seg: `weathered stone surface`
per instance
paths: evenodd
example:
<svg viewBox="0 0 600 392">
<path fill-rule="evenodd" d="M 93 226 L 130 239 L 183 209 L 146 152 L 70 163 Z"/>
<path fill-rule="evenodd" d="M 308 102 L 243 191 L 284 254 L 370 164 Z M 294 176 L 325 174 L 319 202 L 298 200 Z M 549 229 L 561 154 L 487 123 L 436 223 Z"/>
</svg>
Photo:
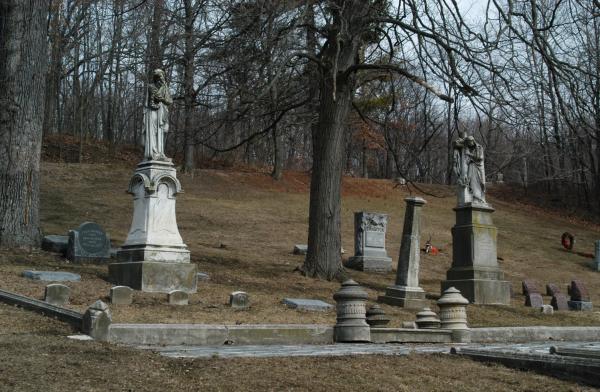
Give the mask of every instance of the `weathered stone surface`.
<svg viewBox="0 0 600 392">
<path fill-rule="evenodd" d="M 412 327 L 406 328 L 391 328 L 371 327 L 371 342 L 380 344 L 383 343 L 452 343 L 452 330 L 432 329 L 417 329 L 416 325 L 412 322 Z"/>
<path fill-rule="evenodd" d="M 495 304 L 510 305 L 510 282 L 503 280 L 504 276 L 497 261 L 497 230 L 492 221 L 493 208 L 488 205 L 474 204 L 466 204 L 455 207 L 456 217 L 456 225 L 452 228 L 453 246 L 453 259 L 451 268 L 447 272 L 446 280 L 441 283 L 442 292 L 451 287 L 456 287 L 472 304 Z"/>
<path fill-rule="evenodd" d="M 382 327 L 388 324 L 390 320 L 385 314 L 384 310 L 378 305 L 374 304 L 366 311 L 367 323 L 372 327 Z"/>
<path fill-rule="evenodd" d="M 560 288 L 557 284 L 552 283 L 548 283 L 546 286 L 546 295 L 549 296 L 554 296 L 557 294 L 562 292 Z"/>
<path fill-rule="evenodd" d="M 568 301 L 568 306 L 570 310 L 579 311 L 592 311 L 593 307 L 592 302 L 586 301 L 576 301 L 570 300 L 572 301 Z"/>
<path fill-rule="evenodd" d="M 530 293 L 526 296 L 525 305 L 526 306 L 536 308 L 540 308 L 543 304 L 543 299 L 540 293 Z"/>
<path fill-rule="evenodd" d="M 594 259 L 591 263 L 591 266 L 594 271 L 600 271 L 600 240 L 596 240 L 598 241 L 595 241 L 595 248 Z"/>
<path fill-rule="evenodd" d="M 81 281 L 81 275 L 68 272 L 52 271 L 39 271 L 25 270 L 22 274 L 23 277 L 28 278 L 33 280 L 50 281 Z"/>
<path fill-rule="evenodd" d="M 370 327 L 366 321 L 366 302 L 368 295 L 354 280 L 347 280 L 342 283 L 342 287 L 332 296 L 336 302 L 336 323 L 334 327 L 334 340 L 337 342 L 370 342 Z"/>
<path fill-rule="evenodd" d="M 558 292 L 560 293 L 554 293 L 556 294 L 552 297 L 551 304 L 554 310 L 561 311 L 565 311 L 569 309 L 568 305 L 568 301 L 566 295 L 562 293 Z"/>
<path fill-rule="evenodd" d="M 551 315 L 554 313 L 554 308 L 550 305 L 542 305 L 540 308 L 541 313 Z"/>
<path fill-rule="evenodd" d="M 93 305 L 88 308 L 83 317 L 83 332 L 87 334 L 96 340 L 103 341 L 107 341 L 109 338 L 109 331 L 112 320 L 112 315 L 107 305 L 99 299 Z"/>
<path fill-rule="evenodd" d="M 122 285 L 146 292 L 154 292 L 167 293 L 174 290 L 181 290 L 194 294 L 197 290 L 197 269 L 196 264 L 188 263 L 133 262 L 129 263 L 124 263 L 118 262 L 109 265 L 109 276 L 111 282 L 118 285 Z"/>
<path fill-rule="evenodd" d="M 470 303 L 467 299 L 461 295 L 460 291 L 453 287 L 451 287 L 443 292 L 441 298 L 436 302 L 440 310 L 439 316 L 441 323 L 441 327 L 445 329 L 468 329 L 466 307 Z"/>
<path fill-rule="evenodd" d="M 83 222 L 77 229 L 69 231 L 67 251 L 67 259 L 75 263 L 86 263 L 103 264 L 108 262 L 110 258 L 110 239 L 107 233 L 103 230 L 101 226 L 93 222 Z"/>
<path fill-rule="evenodd" d="M 295 298 L 284 298 L 282 302 L 284 304 L 290 308 L 303 310 L 314 311 L 328 311 L 334 308 L 333 305 L 320 300 L 309 299 Z"/>
<path fill-rule="evenodd" d="M 403 329 L 417 329 L 417 325 L 416 324 L 414 321 L 403 321 L 402 324 L 401 323 Z"/>
<path fill-rule="evenodd" d="M 440 328 L 440 320 L 435 312 L 431 311 L 431 308 L 426 307 L 417 313 L 415 323 L 419 329 L 431 329 Z"/>
<path fill-rule="evenodd" d="M 293 254 L 300 255 L 306 255 L 307 251 L 308 245 L 304 244 L 296 244 L 293 249 Z"/>
<path fill-rule="evenodd" d="M 526 327 L 508 327 L 474 328 L 471 329 L 473 342 L 489 343 L 508 342 L 523 342 L 546 341 L 586 341 L 584 342 L 598 341 L 598 336 L 600 336 L 600 327 L 596 326 L 592 327 L 559 327 L 537 326 L 528 326 Z"/>
<path fill-rule="evenodd" d="M 522 292 L 524 296 L 535 293 L 540 294 L 542 294 L 541 293 L 536 282 L 532 280 L 527 279 L 522 282 Z"/>
<path fill-rule="evenodd" d="M 110 289 L 109 295 L 111 304 L 118 305 L 128 305 L 132 304 L 133 293 L 133 289 L 127 286 L 115 286 Z"/>
<path fill-rule="evenodd" d="M 392 260 L 388 256 L 385 247 L 385 240 L 387 224 L 387 214 L 373 213 L 361 211 L 362 212 L 355 212 L 355 255 L 346 261 L 345 267 L 353 269 L 374 272 L 389 272 L 392 268 Z"/>
<path fill-rule="evenodd" d="M 386 288 L 385 295 L 378 298 L 378 301 L 392 305 L 412 309 L 421 309 L 427 306 L 428 302 L 424 291 L 419 285 L 420 243 L 420 220 L 421 210 L 426 201 L 419 197 L 410 197 L 405 199 L 406 206 L 402 239 L 397 268 L 397 272 L 395 285 Z"/>
<path fill-rule="evenodd" d="M 583 282 L 580 280 L 573 280 L 571 283 L 569 292 L 571 301 L 578 301 L 589 302 L 590 298 L 589 293 Z"/>
<path fill-rule="evenodd" d="M 44 299 L 47 303 L 58 306 L 63 306 L 69 302 L 70 291 L 70 287 L 60 284 L 50 284 L 46 286 Z"/>
<path fill-rule="evenodd" d="M 189 301 L 189 297 L 187 293 L 183 291 L 177 290 L 175 290 L 168 293 L 168 303 L 171 305 L 188 305 Z"/>
<path fill-rule="evenodd" d="M 241 291 L 231 292 L 229 299 L 229 305 L 234 309 L 246 309 L 250 307 L 250 300 L 249 295 L 245 292 Z"/>
<path fill-rule="evenodd" d="M 68 240 L 68 236 L 60 235 L 48 235 L 43 238 L 41 246 L 43 250 L 56 253 L 60 253 L 64 256 L 67 252 Z"/>
</svg>

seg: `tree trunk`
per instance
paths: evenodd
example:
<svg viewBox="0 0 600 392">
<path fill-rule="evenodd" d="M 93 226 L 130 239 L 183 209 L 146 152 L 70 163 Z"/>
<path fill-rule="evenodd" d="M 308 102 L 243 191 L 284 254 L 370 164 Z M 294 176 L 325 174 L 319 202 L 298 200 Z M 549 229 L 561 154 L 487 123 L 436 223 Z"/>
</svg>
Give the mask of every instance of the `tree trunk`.
<svg viewBox="0 0 600 392">
<path fill-rule="evenodd" d="M 195 166 L 195 136 L 192 127 L 192 121 L 194 97 L 194 47 L 193 36 L 194 18 L 195 20 L 193 9 L 192 0 L 184 0 L 185 18 L 185 28 L 184 68 L 184 172 L 193 173 Z"/>
<path fill-rule="evenodd" d="M 345 75 L 345 71 L 354 64 L 357 58 L 361 38 L 350 29 L 360 29 L 357 23 L 352 23 L 354 16 L 364 11 L 364 4 L 360 1 L 350 1 L 340 8 L 344 15 L 334 14 L 333 28 L 329 32 L 321 60 L 328 67 L 321 70 L 319 118 L 318 124 L 313 133 L 313 168 L 311 178 L 308 244 L 307 254 L 302 270 L 308 276 L 330 280 L 343 278 L 345 274 L 341 262 L 341 187 L 344 156 L 346 124 L 351 105 L 355 87 L 355 78 L 353 74 Z"/>
<path fill-rule="evenodd" d="M 46 42 L 48 6 L 47 2 L 42 0 L 32 1 L 19 0 L 8 2 L 0 2 L 0 223 L 0 246 L 14 247 L 39 245 L 41 236 L 39 222 L 39 175 L 43 119 L 44 115 L 44 93 L 47 51 Z"/>
</svg>

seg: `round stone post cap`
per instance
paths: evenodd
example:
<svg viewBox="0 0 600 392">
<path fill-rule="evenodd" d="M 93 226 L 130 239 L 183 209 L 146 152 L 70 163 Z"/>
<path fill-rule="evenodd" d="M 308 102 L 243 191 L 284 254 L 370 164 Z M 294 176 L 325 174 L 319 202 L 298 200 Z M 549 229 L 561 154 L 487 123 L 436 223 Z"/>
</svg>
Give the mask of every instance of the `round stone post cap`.
<svg viewBox="0 0 600 392">
<path fill-rule="evenodd" d="M 451 305 L 466 305 L 470 303 L 466 298 L 462 296 L 459 290 L 454 287 L 451 287 L 444 291 L 441 298 L 437 302 L 438 306 Z"/>
</svg>

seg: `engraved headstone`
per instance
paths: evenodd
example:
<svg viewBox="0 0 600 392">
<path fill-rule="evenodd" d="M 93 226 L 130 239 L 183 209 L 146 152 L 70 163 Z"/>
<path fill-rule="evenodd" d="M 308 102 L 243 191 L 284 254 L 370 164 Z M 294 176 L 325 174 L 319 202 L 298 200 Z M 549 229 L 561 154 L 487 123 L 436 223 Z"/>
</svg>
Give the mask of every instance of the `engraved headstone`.
<svg viewBox="0 0 600 392">
<path fill-rule="evenodd" d="M 355 255 L 346 262 L 346 267 L 362 271 L 381 272 L 389 272 L 392 268 L 392 259 L 388 257 L 385 245 L 385 238 L 388 218 L 386 214 L 374 213 L 361 211 L 354 214 L 355 220 Z"/>
<path fill-rule="evenodd" d="M 540 290 L 538 288 L 537 283 L 532 280 L 527 279 L 522 282 L 522 291 L 524 296 L 535 293 L 540 294 Z"/>
<path fill-rule="evenodd" d="M 168 303 L 171 305 L 188 305 L 189 301 L 189 297 L 187 292 L 179 290 L 174 290 L 168 293 Z"/>
<path fill-rule="evenodd" d="M 229 299 L 229 305 L 234 309 L 245 309 L 249 308 L 250 303 L 249 296 L 246 292 L 238 291 L 231 293 Z"/>
<path fill-rule="evenodd" d="M 561 293 L 560 287 L 557 285 L 553 283 L 548 283 L 546 286 L 546 295 L 550 296 L 554 296 L 559 293 Z"/>
<path fill-rule="evenodd" d="M 66 305 L 69 301 L 70 289 L 69 287 L 61 284 L 48 284 L 45 289 L 45 296 L 44 301 L 48 303 L 53 305 L 60 306 Z"/>
<path fill-rule="evenodd" d="M 122 305 L 128 305 L 132 304 L 133 291 L 130 287 L 124 286 L 116 286 L 111 288 L 109 293 L 111 304 Z"/>
<path fill-rule="evenodd" d="M 543 299 L 540 293 L 531 293 L 526 296 L 525 306 L 536 308 L 542 307 L 543 303 Z"/>
<path fill-rule="evenodd" d="M 555 310 L 560 311 L 564 311 L 569 309 L 568 302 L 568 300 L 565 294 L 558 292 L 556 292 L 552 297 L 551 301 L 551 305 Z"/>
<path fill-rule="evenodd" d="M 106 263 L 110 260 L 110 239 L 106 232 L 97 224 L 93 222 L 85 222 L 76 229 L 69 231 L 69 236 L 67 250 L 67 259 L 75 263 L 95 263 L 99 264 Z"/>
<path fill-rule="evenodd" d="M 582 281 L 578 280 L 572 280 L 570 287 L 570 295 L 572 301 L 590 301 L 590 297 L 587 289 Z"/>
</svg>

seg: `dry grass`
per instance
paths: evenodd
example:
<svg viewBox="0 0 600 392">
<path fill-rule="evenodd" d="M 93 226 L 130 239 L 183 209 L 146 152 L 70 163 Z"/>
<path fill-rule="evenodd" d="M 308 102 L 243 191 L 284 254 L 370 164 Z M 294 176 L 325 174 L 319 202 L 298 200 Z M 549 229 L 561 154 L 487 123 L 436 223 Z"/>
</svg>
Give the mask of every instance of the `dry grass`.
<svg viewBox="0 0 600 392">
<path fill-rule="evenodd" d="M 306 358 L 184 360 L 164 358 L 150 352 L 90 341 L 75 341 L 65 338 L 71 332 L 65 325 L 44 317 L 5 305 L 0 303 L 0 351 L 4 360 L 0 368 L 0 390 L 13 392 L 28 391 L 134 391 L 138 392 L 161 391 L 340 391 L 450 391 L 578 391 L 593 390 L 577 384 L 529 372 L 521 372 L 496 365 L 483 364 L 445 355 L 377 356 Z"/>
<path fill-rule="evenodd" d="M 308 204 L 308 177 L 305 173 L 287 172 L 282 182 L 276 182 L 264 173 L 200 170 L 194 176 L 180 175 L 185 193 L 178 198 L 178 221 L 181 234 L 191 251 L 193 262 L 210 275 L 210 281 L 200 283 L 198 293 L 191 296 L 191 306 L 173 308 L 165 304 L 165 295 L 136 293 L 133 306 L 113 307 L 114 320 L 120 322 L 275 323 L 334 323 L 335 313 L 303 312 L 287 309 L 280 303 L 285 296 L 321 299 L 332 303 L 332 296 L 339 283 L 308 279 L 293 271 L 302 261 L 302 257 L 290 254 L 295 243 L 306 243 Z M 499 257 L 507 279 L 512 281 L 516 293 L 520 293 L 520 281 L 525 278 L 557 283 L 565 289 L 573 277 L 585 281 L 595 302 L 600 302 L 600 274 L 591 272 L 586 265 L 589 259 L 560 249 L 560 236 L 564 230 L 576 234 L 578 251 L 593 252 L 593 240 L 599 237 L 598 229 L 544 212 L 491 199 L 496 211 L 494 218 L 499 230 Z M 134 167 L 98 164 L 90 165 L 43 163 L 42 224 L 45 234 L 63 234 L 87 220 L 96 221 L 107 229 L 116 246 L 124 242 L 131 220 L 132 198 L 124 192 Z M 103 266 L 82 266 L 69 264 L 55 255 L 43 252 L 5 252 L 0 252 L 0 287 L 38 298 L 42 298 L 44 283 L 23 279 L 19 274 L 25 269 L 58 269 L 82 273 L 83 282 L 69 284 L 73 290 L 71 307 L 82 310 L 96 299 L 108 296 L 107 268 Z M 353 249 L 353 212 L 360 210 L 384 212 L 390 215 L 387 243 L 388 254 L 397 262 L 407 189 L 394 188 L 390 181 L 345 178 L 343 190 L 343 245 L 349 258 Z M 456 200 L 447 187 L 427 186 L 426 190 L 444 197 L 424 196 L 428 202 L 424 209 L 422 240 L 429 238 L 443 251 L 439 256 L 423 255 L 421 262 L 421 284 L 428 292 L 439 295 L 439 285 L 451 263 L 451 227 L 454 221 L 453 206 Z M 469 308 L 469 319 L 472 326 L 530 325 L 598 325 L 600 313 L 561 312 L 552 316 L 544 316 L 522 305 L 524 297 L 516 296 L 512 307 L 482 306 Z M 351 276 L 366 287 L 373 302 L 394 280 L 395 274 L 373 274 L 350 271 Z M 226 306 L 229 292 L 243 289 L 251 294 L 252 308 L 247 311 L 233 311 Z M 383 305 L 395 326 L 414 319 L 414 312 Z"/>
</svg>

